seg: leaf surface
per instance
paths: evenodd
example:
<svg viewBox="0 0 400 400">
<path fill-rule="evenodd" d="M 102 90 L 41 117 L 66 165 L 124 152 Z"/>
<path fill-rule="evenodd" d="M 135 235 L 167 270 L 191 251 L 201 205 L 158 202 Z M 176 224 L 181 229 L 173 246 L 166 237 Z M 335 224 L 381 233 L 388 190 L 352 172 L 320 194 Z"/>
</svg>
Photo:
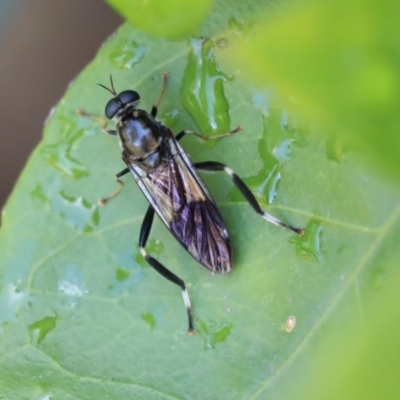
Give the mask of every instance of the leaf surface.
<svg viewBox="0 0 400 400">
<path fill-rule="evenodd" d="M 311 135 L 282 109 L 271 90 L 254 89 L 217 64 L 226 44 L 213 36 L 207 43 L 212 52 L 195 53 L 200 41 L 167 42 L 151 39 L 125 24 L 102 48 L 93 62 L 77 77 L 46 123 L 43 141 L 34 152 L 5 209 L 0 237 L 1 272 L 0 313 L 0 385 L 4 398 L 122 399 L 127 398 L 147 399 L 268 398 L 284 388 L 292 372 L 308 365 L 307 354 L 322 337 L 323 326 L 337 314 L 348 310 L 349 315 L 363 306 L 365 293 L 375 290 L 385 269 L 374 262 L 380 253 L 391 249 L 394 232 L 400 232 L 398 192 L 380 179 L 354 152 L 348 151 L 333 160 L 327 141 Z M 101 123 L 76 115 L 79 108 L 101 116 L 110 94 L 95 86 L 98 82 L 106 85 L 111 72 L 117 90 L 134 89 L 141 94 L 141 107 L 149 111 L 159 92 L 163 70 L 171 75 L 158 115 L 176 134 L 183 129 L 200 130 L 209 136 L 215 133 L 211 124 L 207 131 L 206 120 L 222 121 L 221 127 L 243 125 L 243 132 L 209 145 L 192 136 L 181 141 L 194 162 L 214 160 L 226 163 L 248 182 L 264 209 L 286 222 L 307 229 L 303 238 L 269 224 L 256 215 L 223 173 L 203 175 L 220 208 L 234 244 L 235 267 L 228 276 L 211 275 L 186 253 L 157 219 L 151 232 L 148 251 L 187 283 L 195 314 L 196 335 L 188 337 L 186 316 L 179 288 L 159 276 L 141 257 L 137 245 L 139 230 L 148 204 L 129 175 L 121 195 L 102 208 L 96 202 L 116 188 L 113 176 L 124 168 L 116 139 L 101 133 Z M 198 79 L 200 87 L 208 81 L 217 101 L 203 96 L 186 103 L 181 99 L 187 85 Z M 289 317 L 297 321 L 290 334 L 286 330 Z"/>
</svg>

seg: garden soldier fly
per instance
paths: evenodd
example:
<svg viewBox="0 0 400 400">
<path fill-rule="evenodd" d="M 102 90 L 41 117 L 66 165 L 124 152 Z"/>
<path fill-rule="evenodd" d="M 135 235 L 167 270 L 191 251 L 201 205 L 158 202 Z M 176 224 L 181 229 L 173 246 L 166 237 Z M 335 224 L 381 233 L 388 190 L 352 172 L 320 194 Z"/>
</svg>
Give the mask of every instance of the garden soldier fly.
<svg viewBox="0 0 400 400">
<path fill-rule="evenodd" d="M 156 120 L 158 107 L 165 90 L 168 74 L 163 72 L 163 84 L 159 96 L 150 113 L 137 107 L 141 96 L 136 91 L 128 90 L 116 93 L 111 76 L 111 88 L 98 84 L 114 96 L 105 107 L 106 118 L 117 120 L 116 130 L 106 130 L 107 121 L 102 128 L 107 134 L 119 136 L 122 147 L 122 159 L 127 167 L 115 176 L 120 186 L 108 197 L 99 202 L 103 205 L 117 194 L 124 184 L 119 178 L 130 172 L 150 204 L 141 226 L 139 240 L 140 252 L 148 263 L 164 277 L 180 287 L 188 317 L 188 333 L 193 334 L 194 330 L 190 299 L 184 281 L 174 274 L 158 261 L 147 253 L 145 249 L 152 225 L 155 212 L 179 242 L 200 264 L 216 273 L 228 273 L 232 267 L 232 249 L 226 226 L 216 205 L 197 171 L 225 171 L 255 211 L 269 222 L 288 229 L 299 235 L 303 234 L 304 230 L 290 226 L 263 211 L 252 193 L 242 180 L 228 167 L 218 162 L 211 161 L 192 163 L 178 141 L 188 134 L 193 134 L 203 139 L 213 139 L 226 137 L 242 130 L 241 125 L 226 133 L 211 137 L 207 137 L 192 131 L 184 130 L 174 136 L 168 127 Z M 81 114 L 97 119 L 81 110 Z"/>
</svg>

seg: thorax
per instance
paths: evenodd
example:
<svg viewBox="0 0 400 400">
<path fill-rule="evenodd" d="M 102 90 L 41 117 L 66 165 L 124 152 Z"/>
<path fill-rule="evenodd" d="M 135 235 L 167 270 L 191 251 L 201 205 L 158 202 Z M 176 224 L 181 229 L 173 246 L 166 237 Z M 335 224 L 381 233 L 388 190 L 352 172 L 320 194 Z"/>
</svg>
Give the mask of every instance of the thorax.
<svg viewBox="0 0 400 400">
<path fill-rule="evenodd" d="M 165 127 L 157 121 L 148 113 L 142 110 L 134 110 L 124 117 L 117 125 L 118 132 L 123 150 L 123 158 L 126 163 L 133 163 L 139 165 L 142 169 L 147 170 L 153 169 L 162 163 L 163 157 L 166 150 L 166 138 Z"/>
</svg>

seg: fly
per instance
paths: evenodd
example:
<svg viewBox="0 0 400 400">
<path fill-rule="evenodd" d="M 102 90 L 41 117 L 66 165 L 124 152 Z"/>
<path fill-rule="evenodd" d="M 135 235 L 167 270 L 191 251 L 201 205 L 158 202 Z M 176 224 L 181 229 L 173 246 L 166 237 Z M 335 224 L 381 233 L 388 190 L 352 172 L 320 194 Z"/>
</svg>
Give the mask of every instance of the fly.
<svg viewBox="0 0 400 400">
<path fill-rule="evenodd" d="M 185 130 L 174 136 L 170 129 L 156 119 L 158 108 L 166 87 L 168 73 L 163 73 L 163 84 L 158 98 L 150 112 L 137 108 L 140 98 L 136 91 L 128 90 L 117 93 L 110 76 L 111 88 L 98 84 L 114 96 L 105 106 L 105 114 L 108 119 L 116 121 L 116 130 L 106 130 L 107 121 L 102 130 L 110 135 L 119 136 L 122 148 L 122 159 L 127 167 L 115 176 L 119 186 L 108 198 L 99 201 L 102 206 L 121 190 L 123 183 L 120 178 L 130 172 L 149 203 L 140 231 L 139 240 L 139 249 L 146 261 L 162 276 L 180 287 L 187 312 L 189 334 L 194 334 L 194 329 L 190 298 L 184 281 L 145 251 L 155 212 L 181 245 L 202 265 L 216 273 L 228 273 L 232 268 L 232 248 L 227 228 L 213 199 L 199 175 L 197 170 L 212 171 L 222 171 L 228 174 L 255 212 L 271 223 L 290 230 L 301 236 L 305 230 L 290 226 L 263 211 L 251 191 L 234 171 L 222 163 L 211 161 L 192 163 L 178 142 L 187 134 L 193 134 L 203 139 L 213 139 L 226 137 L 242 130 L 241 125 L 229 132 L 211 137 L 204 136 L 196 132 Z M 97 119 L 81 110 L 80 114 Z"/>
</svg>

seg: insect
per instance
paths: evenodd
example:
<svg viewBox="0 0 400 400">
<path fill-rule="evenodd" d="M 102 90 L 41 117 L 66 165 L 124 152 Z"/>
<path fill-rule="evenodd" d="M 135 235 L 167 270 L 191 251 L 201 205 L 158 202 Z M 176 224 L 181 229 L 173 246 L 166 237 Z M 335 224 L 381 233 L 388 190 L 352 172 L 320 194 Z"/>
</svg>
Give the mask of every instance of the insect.
<svg viewBox="0 0 400 400">
<path fill-rule="evenodd" d="M 228 273 L 232 268 L 232 248 L 227 229 L 219 211 L 207 188 L 198 174 L 198 170 L 211 171 L 222 171 L 229 175 L 233 182 L 256 212 L 269 222 L 302 235 L 304 230 L 290 226 L 263 211 L 251 191 L 234 171 L 222 163 L 211 161 L 193 163 L 178 142 L 187 134 L 193 134 L 203 139 L 213 139 L 226 137 L 243 129 L 239 126 L 227 133 L 210 137 L 188 130 L 184 130 L 174 136 L 170 129 L 156 119 L 158 108 L 166 87 L 168 74 L 163 72 L 163 82 L 161 91 L 150 112 L 137 108 L 140 98 L 136 91 L 128 90 L 117 93 L 110 76 L 111 87 L 101 86 L 114 96 L 105 106 L 105 114 L 108 119 L 116 121 L 116 130 L 106 130 L 107 122 L 103 125 L 103 131 L 111 135 L 119 136 L 122 148 L 122 159 L 127 167 L 115 175 L 119 186 L 110 196 L 99 202 L 103 205 L 116 195 L 124 185 L 120 178 L 125 175 L 131 173 L 142 192 L 150 203 L 141 226 L 139 238 L 139 250 L 147 262 L 162 276 L 180 287 L 187 312 L 189 334 L 194 334 L 194 328 L 190 298 L 184 281 L 146 252 L 145 248 L 152 226 L 155 212 L 181 245 L 202 265 L 216 273 Z M 97 119 L 84 111 L 80 110 L 81 114 Z"/>
</svg>

